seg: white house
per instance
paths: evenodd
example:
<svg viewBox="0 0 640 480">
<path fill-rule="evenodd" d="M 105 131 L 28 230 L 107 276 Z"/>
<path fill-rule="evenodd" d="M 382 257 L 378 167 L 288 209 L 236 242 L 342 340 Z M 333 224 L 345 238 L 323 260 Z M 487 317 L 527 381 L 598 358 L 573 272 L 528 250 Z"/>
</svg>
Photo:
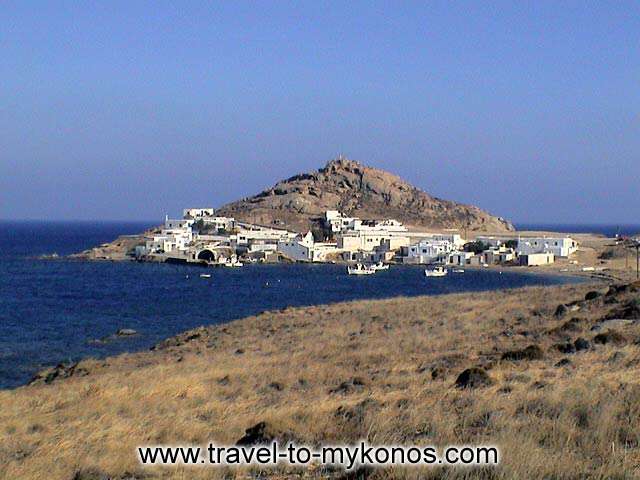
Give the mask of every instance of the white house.
<svg viewBox="0 0 640 480">
<path fill-rule="evenodd" d="M 235 234 L 230 236 L 231 245 L 238 250 L 248 250 L 254 244 L 258 244 L 262 245 L 270 243 L 276 245 L 280 242 L 292 240 L 296 238 L 298 234 L 282 229 L 274 229 L 266 227 L 255 226 L 247 224 L 235 224 L 240 230 Z"/>
<path fill-rule="evenodd" d="M 201 219 L 205 225 L 209 226 L 216 230 L 232 231 L 235 227 L 235 219 L 232 217 L 222 217 L 216 216 L 214 217 L 202 217 Z"/>
<path fill-rule="evenodd" d="M 451 252 L 455 251 L 456 249 L 455 245 L 449 241 L 433 240 L 424 239 L 417 243 L 409 246 L 402 249 L 404 263 L 414 263 L 423 264 L 446 260 Z"/>
<path fill-rule="evenodd" d="M 518 260 L 520 265 L 529 266 L 538 266 L 542 265 L 553 264 L 555 260 L 554 254 L 550 252 L 542 252 L 538 253 L 534 253 L 519 255 Z"/>
<path fill-rule="evenodd" d="M 365 251 L 371 251 L 378 247 L 391 238 L 391 237 L 388 233 L 369 231 L 351 231 L 337 235 L 337 248 L 349 251 L 356 251 L 360 250 Z"/>
<path fill-rule="evenodd" d="M 300 235 L 292 239 L 281 240 L 277 244 L 277 251 L 281 253 L 292 260 L 299 261 L 312 261 L 312 253 L 311 253 L 314 243 L 314 239 L 312 234 L 310 231 L 305 235 Z"/>
<path fill-rule="evenodd" d="M 576 251 L 578 246 L 576 241 L 569 237 L 531 237 L 529 238 L 522 238 L 518 239 L 517 251 L 519 256 L 524 255 L 528 255 L 538 253 L 553 253 L 555 257 L 568 257 Z"/>
<path fill-rule="evenodd" d="M 325 212 L 325 225 L 330 228 L 334 234 L 352 231 L 383 233 L 402 233 L 407 231 L 407 228 L 399 221 L 392 219 L 388 219 L 379 221 L 375 220 L 363 220 L 359 218 L 345 216 L 340 212 L 336 210 L 329 210 Z"/>
<path fill-rule="evenodd" d="M 457 251 L 450 253 L 448 259 L 448 263 L 454 265 L 467 265 L 470 259 L 474 256 L 474 252 L 460 251 Z"/>
<path fill-rule="evenodd" d="M 339 252 L 335 243 L 316 243 L 311 232 L 308 232 L 306 235 L 278 242 L 277 250 L 285 256 L 295 261 L 310 262 L 321 262 L 326 260 L 328 254 Z"/>
<path fill-rule="evenodd" d="M 186 251 L 193 240 L 192 219 L 170 219 L 166 215 L 164 225 L 159 234 L 156 234 L 146 239 L 144 253 L 148 254 L 153 253 L 159 253 L 182 252 Z M 143 253 L 141 251 L 136 253 Z"/>
<path fill-rule="evenodd" d="M 190 208 L 183 210 L 183 218 L 199 219 L 205 217 L 212 217 L 214 214 L 214 208 Z"/>
<path fill-rule="evenodd" d="M 194 219 L 171 219 L 167 216 L 165 216 L 164 230 L 183 229 L 190 229 L 194 222 Z"/>
</svg>

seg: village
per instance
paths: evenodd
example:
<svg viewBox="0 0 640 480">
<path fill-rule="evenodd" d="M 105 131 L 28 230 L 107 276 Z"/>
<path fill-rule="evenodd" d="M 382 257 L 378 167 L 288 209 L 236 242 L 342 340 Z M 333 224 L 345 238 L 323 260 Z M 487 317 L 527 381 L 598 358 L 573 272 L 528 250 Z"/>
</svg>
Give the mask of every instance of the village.
<svg viewBox="0 0 640 480">
<path fill-rule="evenodd" d="M 191 208 L 183 210 L 183 219 L 171 219 L 167 216 L 162 227 L 146 235 L 144 243 L 135 247 L 134 256 L 139 261 L 190 263 L 214 266 L 240 267 L 247 263 L 307 262 L 344 263 L 351 265 L 349 273 L 371 273 L 378 269 L 388 268 L 389 264 L 427 265 L 436 267 L 434 277 L 448 266 L 461 273 L 464 267 L 488 267 L 496 265 L 515 266 L 536 266 L 551 265 L 558 259 L 568 259 L 578 248 L 577 241 L 567 236 L 522 237 L 516 233 L 497 236 L 480 235 L 465 239 L 457 229 L 435 232 L 412 231 L 395 219 L 369 220 L 346 216 L 336 210 L 326 211 L 318 229 L 304 233 L 268 226 L 245 223 L 232 218 L 216 216 L 213 208 Z"/>
</svg>

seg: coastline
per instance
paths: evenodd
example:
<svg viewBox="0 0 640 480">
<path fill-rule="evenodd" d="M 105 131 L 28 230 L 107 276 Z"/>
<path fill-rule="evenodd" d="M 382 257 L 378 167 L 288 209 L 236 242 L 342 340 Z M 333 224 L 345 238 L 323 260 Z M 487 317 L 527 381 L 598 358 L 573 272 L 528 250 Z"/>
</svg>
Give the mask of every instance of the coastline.
<svg viewBox="0 0 640 480">
<path fill-rule="evenodd" d="M 631 467 L 635 453 L 621 449 L 601 465 L 593 456 L 594 449 L 610 448 L 609 436 L 583 444 L 570 413 L 583 404 L 605 401 L 605 392 L 625 382 L 637 385 L 639 353 L 632 340 L 639 337 L 638 323 L 603 322 L 606 312 L 638 294 L 627 291 L 607 297 L 617 303 L 604 303 L 605 285 L 581 283 L 554 287 L 534 287 L 501 291 L 501 301 L 496 303 L 494 292 L 461 293 L 437 296 L 350 302 L 266 312 L 222 325 L 198 328 L 164 341 L 151 351 L 120 355 L 103 360 L 83 360 L 70 372 L 60 371 L 47 384 L 44 376 L 36 384 L 0 393 L 0 400 L 6 407 L 0 415 L 6 449 L 0 452 L 11 476 L 22 478 L 70 478 L 81 469 L 95 469 L 118 478 L 128 472 L 153 478 L 162 473 L 163 478 L 207 478 L 224 474 L 224 470 L 191 470 L 184 466 L 157 470 L 140 468 L 134 454 L 137 443 L 199 443 L 211 440 L 233 444 L 253 425 L 264 421 L 276 432 L 282 432 L 308 443 L 355 440 L 363 435 L 400 442 L 411 439 L 438 444 L 458 443 L 485 436 L 501 446 L 505 458 L 500 470 L 509 477 L 532 478 L 589 472 L 595 468 L 613 475 Z M 487 371 L 491 385 L 459 390 L 454 384 L 459 372 L 474 365 Z M 504 353 L 533 344 L 540 348 L 540 357 L 514 362 L 500 360 Z M 583 335 L 594 345 L 581 354 L 562 354 L 556 346 Z M 626 341 L 603 345 L 593 344 L 595 334 L 615 328 Z M 553 442 L 571 442 L 572 447 L 561 456 L 537 442 L 544 434 Z M 543 402 L 541 408 L 566 412 L 554 420 L 545 420 L 531 402 Z M 620 350 L 623 362 L 614 370 L 607 359 Z M 99 458 L 88 458 L 80 452 L 99 449 L 106 453 Z M 574 312 L 557 316 L 558 304 L 569 304 Z M 600 293 L 591 301 L 582 300 L 593 289 Z M 565 357 L 570 360 L 566 367 L 553 366 Z M 98 439 L 91 433 L 98 425 L 103 433 Z M 572 315 L 584 319 L 573 327 Z M 608 402 L 627 401 L 623 395 Z M 576 397 L 568 392 L 591 392 Z M 59 460 L 50 462 L 53 451 Z M 475 423 L 488 415 L 480 427 Z M 588 421 L 606 421 L 601 416 Z M 67 439 L 61 448 L 58 438 Z"/>
</svg>

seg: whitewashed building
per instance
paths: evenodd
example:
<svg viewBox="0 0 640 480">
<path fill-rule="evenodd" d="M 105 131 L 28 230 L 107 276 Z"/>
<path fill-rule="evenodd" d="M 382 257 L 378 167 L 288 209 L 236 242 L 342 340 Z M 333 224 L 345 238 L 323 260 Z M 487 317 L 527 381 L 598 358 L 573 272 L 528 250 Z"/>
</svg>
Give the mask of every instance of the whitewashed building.
<svg viewBox="0 0 640 480">
<path fill-rule="evenodd" d="M 212 217 L 214 214 L 214 208 L 190 208 L 183 210 L 183 218 L 199 219 L 201 218 Z"/>
<path fill-rule="evenodd" d="M 164 225 L 159 234 L 155 234 L 146 239 L 144 252 L 145 254 L 160 253 L 185 252 L 193 241 L 192 219 L 169 219 L 167 215 L 165 219 Z"/>
<path fill-rule="evenodd" d="M 202 217 L 201 219 L 206 226 L 214 229 L 219 231 L 221 230 L 225 231 L 230 232 L 235 229 L 236 223 L 234 217 L 223 217 L 215 216 L 213 217 Z"/>
<path fill-rule="evenodd" d="M 544 265 L 553 264 L 555 260 L 554 254 L 550 252 L 542 252 L 538 253 L 534 253 L 519 255 L 518 260 L 520 265 L 527 266 L 540 266 Z"/>
<path fill-rule="evenodd" d="M 460 265 L 460 266 L 469 264 L 470 259 L 475 255 L 473 252 L 461 251 L 450 252 L 448 259 L 448 263 L 452 265 Z"/>
<path fill-rule="evenodd" d="M 442 261 L 447 261 L 450 253 L 456 250 L 456 246 L 452 243 L 448 241 L 424 239 L 417 243 L 402 248 L 403 260 L 404 263 L 421 264 L 425 264 Z"/>
<path fill-rule="evenodd" d="M 519 256 L 540 253 L 553 253 L 555 257 L 568 257 L 576 251 L 578 246 L 576 241 L 569 237 L 531 237 L 529 238 L 522 238 L 518 239 L 517 251 Z"/>
<path fill-rule="evenodd" d="M 325 212 L 325 225 L 335 234 L 353 231 L 358 232 L 379 233 L 394 234 L 407 232 L 407 228 L 400 222 L 394 219 L 376 220 L 363 220 L 359 218 L 345 216 L 340 212 L 336 210 L 330 210 Z"/>
<path fill-rule="evenodd" d="M 307 262 L 322 262 L 327 260 L 327 255 L 337 253 L 338 251 L 336 243 L 315 242 L 312 234 L 310 231 L 305 235 L 300 235 L 295 238 L 278 242 L 277 251 L 281 253 L 286 257 L 294 261 Z"/>
</svg>

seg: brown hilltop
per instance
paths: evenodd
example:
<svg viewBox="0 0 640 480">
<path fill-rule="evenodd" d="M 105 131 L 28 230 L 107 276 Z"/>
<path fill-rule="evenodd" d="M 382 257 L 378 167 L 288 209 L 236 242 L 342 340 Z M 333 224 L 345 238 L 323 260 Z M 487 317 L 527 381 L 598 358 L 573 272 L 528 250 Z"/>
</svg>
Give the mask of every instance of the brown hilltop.
<svg viewBox="0 0 640 480">
<path fill-rule="evenodd" d="M 369 167 L 342 157 L 329 162 L 326 166 L 315 172 L 297 175 L 282 181 L 258 194 L 226 205 L 217 210 L 217 215 L 232 216 L 239 220 L 258 224 L 282 226 L 298 231 L 304 231 L 318 225 L 326 210 L 338 210 L 345 214 L 366 219 L 396 218 L 409 226 L 435 229 L 454 228 L 490 232 L 503 232 L 515 229 L 508 221 L 490 214 L 476 207 L 436 198 L 417 188 L 395 175 L 379 169 Z"/>
</svg>

